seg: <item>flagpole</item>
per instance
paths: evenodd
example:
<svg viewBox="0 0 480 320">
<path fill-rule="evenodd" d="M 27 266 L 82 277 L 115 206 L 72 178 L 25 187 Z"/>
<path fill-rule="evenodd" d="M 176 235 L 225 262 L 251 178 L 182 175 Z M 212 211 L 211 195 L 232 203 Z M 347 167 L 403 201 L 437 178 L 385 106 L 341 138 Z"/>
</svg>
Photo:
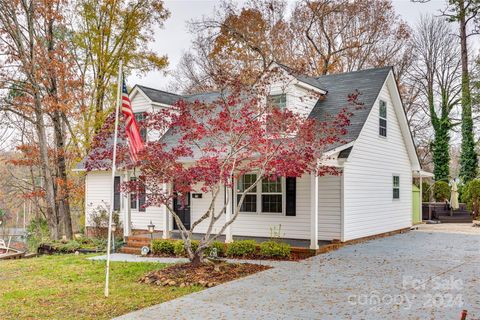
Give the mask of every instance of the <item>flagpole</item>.
<svg viewBox="0 0 480 320">
<path fill-rule="evenodd" d="M 109 281 L 110 261 L 112 230 L 112 225 L 114 205 L 114 196 L 115 194 L 114 185 L 116 169 L 117 138 L 118 132 L 118 125 L 119 111 L 121 103 L 122 81 L 122 59 L 119 62 L 119 67 L 117 89 L 117 97 L 115 113 L 115 124 L 113 145 L 112 168 L 111 187 L 112 187 L 110 200 L 108 229 L 107 252 L 106 270 L 105 289 L 104 293 L 105 297 L 109 297 Z"/>
</svg>

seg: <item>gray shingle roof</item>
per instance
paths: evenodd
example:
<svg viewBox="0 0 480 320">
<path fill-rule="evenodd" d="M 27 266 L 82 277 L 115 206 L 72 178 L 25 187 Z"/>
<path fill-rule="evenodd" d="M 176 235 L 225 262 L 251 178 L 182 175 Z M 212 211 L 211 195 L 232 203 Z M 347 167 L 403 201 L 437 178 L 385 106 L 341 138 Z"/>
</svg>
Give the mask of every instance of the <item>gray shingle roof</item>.
<svg viewBox="0 0 480 320">
<path fill-rule="evenodd" d="M 358 101 L 363 103 L 363 107 L 359 109 L 351 108 L 349 109 L 353 114 L 350 119 L 351 123 L 347 129 L 347 133 L 343 138 L 345 143 L 351 142 L 357 139 L 380 91 L 392 67 L 385 67 L 338 74 L 326 75 L 318 77 L 309 77 L 297 75 L 295 77 L 299 80 L 326 91 L 328 91 L 324 99 L 318 101 L 308 117 L 324 120 L 330 116 L 335 116 L 340 110 L 348 105 L 348 95 L 358 90 L 360 94 Z M 198 100 L 208 103 L 218 99 L 221 94 L 220 92 L 215 92 L 187 95 L 180 95 L 139 85 L 137 85 L 152 101 L 172 105 L 181 98 L 190 101 Z M 163 142 L 174 143 L 178 138 L 170 129 L 162 138 Z M 77 165 L 77 169 L 84 169 L 84 160 Z M 338 143 L 327 148 L 331 150 L 344 143 Z M 347 157 L 351 150 L 351 147 L 341 155 Z"/>
<path fill-rule="evenodd" d="M 351 123 L 347 130 L 347 134 L 342 138 L 347 143 L 353 141 L 358 137 L 378 95 L 392 67 L 378 68 L 346 73 L 327 75 L 321 76 L 316 79 L 320 85 L 328 89 L 328 93 L 323 100 L 319 100 L 311 112 L 309 116 L 316 119 L 323 120 L 330 116 L 335 116 L 344 107 L 348 106 L 347 96 L 357 90 L 361 93 L 358 98 L 359 102 L 363 103 L 363 107 L 359 109 L 351 108 L 349 109 L 353 114 L 350 119 Z M 330 149 L 336 148 L 339 144 L 335 144 Z"/>
<path fill-rule="evenodd" d="M 172 105 L 177 101 L 183 97 L 180 95 L 164 91 L 151 88 L 140 85 L 136 85 L 136 87 L 140 88 L 145 94 L 150 99 L 154 102 L 161 103 L 169 105 Z"/>
</svg>

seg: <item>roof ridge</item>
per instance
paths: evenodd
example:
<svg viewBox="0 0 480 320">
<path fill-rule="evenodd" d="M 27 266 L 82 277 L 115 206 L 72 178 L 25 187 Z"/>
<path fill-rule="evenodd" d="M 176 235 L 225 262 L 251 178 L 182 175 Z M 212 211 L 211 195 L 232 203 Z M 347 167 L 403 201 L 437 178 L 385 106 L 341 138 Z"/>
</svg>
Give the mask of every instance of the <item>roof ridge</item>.
<svg viewBox="0 0 480 320">
<path fill-rule="evenodd" d="M 182 95 L 182 97 L 188 98 L 191 97 L 195 96 L 200 95 L 215 94 L 223 92 L 220 90 L 217 90 L 213 91 L 203 92 L 187 94 Z"/>
<path fill-rule="evenodd" d="M 134 85 L 141 88 L 143 88 L 153 90 L 159 92 L 165 93 L 177 96 L 182 97 L 182 95 L 175 93 L 167 91 L 154 88 L 138 84 Z"/>
<path fill-rule="evenodd" d="M 377 67 L 359 70 L 351 71 L 347 72 L 335 73 L 317 76 L 311 77 L 318 80 L 319 79 L 323 77 L 334 76 L 345 75 L 349 74 L 360 73 L 370 71 L 386 69 L 393 69 L 394 67 L 390 65 L 391 66 Z"/>
</svg>

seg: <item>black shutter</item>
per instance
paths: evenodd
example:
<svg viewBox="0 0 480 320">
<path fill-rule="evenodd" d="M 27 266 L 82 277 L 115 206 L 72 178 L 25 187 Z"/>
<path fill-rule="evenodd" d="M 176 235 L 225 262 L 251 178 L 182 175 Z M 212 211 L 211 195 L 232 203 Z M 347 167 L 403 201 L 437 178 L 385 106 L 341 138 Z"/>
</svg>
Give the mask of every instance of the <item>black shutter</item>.
<svg viewBox="0 0 480 320">
<path fill-rule="evenodd" d="M 114 211 L 119 211 L 120 209 L 120 177 L 118 176 L 117 175 L 114 179 L 114 205 L 113 207 Z"/>
<path fill-rule="evenodd" d="M 286 180 L 286 216 L 296 216 L 296 178 L 294 177 L 287 177 Z"/>
<path fill-rule="evenodd" d="M 146 198 L 146 194 L 144 185 L 143 184 L 140 188 L 138 196 L 138 211 L 141 212 L 145 212 L 146 210 L 146 208 L 144 206 Z M 140 179 L 141 181 L 145 181 L 141 178 Z"/>
</svg>

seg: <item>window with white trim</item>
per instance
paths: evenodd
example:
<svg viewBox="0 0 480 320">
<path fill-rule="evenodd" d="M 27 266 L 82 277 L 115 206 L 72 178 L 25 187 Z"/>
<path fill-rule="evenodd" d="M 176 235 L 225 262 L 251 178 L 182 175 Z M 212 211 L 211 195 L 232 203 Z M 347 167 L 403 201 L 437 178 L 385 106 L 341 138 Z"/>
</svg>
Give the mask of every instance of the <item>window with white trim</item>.
<svg viewBox="0 0 480 320">
<path fill-rule="evenodd" d="M 398 176 L 393 176 L 393 199 L 399 199 L 400 197 L 400 177 Z"/>
<path fill-rule="evenodd" d="M 147 136 L 147 130 L 143 124 L 143 122 L 146 118 L 146 116 L 145 112 L 136 112 L 138 113 L 134 113 L 134 116 L 136 121 L 139 128 L 140 134 L 141 137 L 143 142 L 146 142 Z"/>
<path fill-rule="evenodd" d="M 239 203 L 242 196 L 245 193 L 245 197 L 241 206 L 240 211 L 243 212 L 250 212 L 254 213 L 257 212 L 257 195 L 256 186 L 250 190 L 246 194 L 245 192 L 248 188 L 253 185 L 257 178 L 257 174 L 244 174 L 237 182 L 237 204 Z"/>
<path fill-rule="evenodd" d="M 244 193 L 246 195 L 239 211 L 246 213 L 271 214 L 282 214 L 284 211 L 284 201 L 285 197 L 284 178 L 279 178 L 273 179 L 265 178 L 256 186 L 246 193 L 245 192 L 257 179 L 257 174 L 245 174 L 237 180 L 237 205 Z"/>
<path fill-rule="evenodd" d="M 261 212 L 266 213 L 283 213 L 282 206 L 282 201 L 283 197 L 282 188 L 282 183 L 280 178 L 274 179 L 262 179 L 261 202 Z"/>
<path fill-rule="evenodd" d="M 267 106 L 270 108 L 278 108 L 283 111 L 286 107 L 286 94 L 278 94 L 276 95 L 269 95 L 267 98 Z M 266 126 L 267 132 L 273 132 L 278 130 L 281 128 L 275 128 L 275 124 L 271 123 L 270 116 L 271 118 L 270 114 L 267 113 L 265 123 L 266 121 Z"/>
<path fill-rule="evenodd" d="M 385 137 L 387 137 L 387 104 L 385 101 L 381 100 L 380 99 L 379 106 L 379 135 Z"/>
<path fill-rule="evenodd" d="M 143 187 L 139 187 L 141 188 L 137 191 L 139 192 L 131 193 L 130 196 L 130 208 L 136 210 L 140 212 L 144 212 L 146 211 L 144 206 L 146 198 L 145 191 Z M 131 182 L 137 181 L 137 177 L 131 177 L 130 180 Z"/>
<path fill-rule="evenodd" d="M 284 109 L 286 108 L 286 94 L 279 94 L 275 95 L 269 95 L 267 99 L 267 104 L 270 106 L 277 107 L 283 110 Z"/>
</svg>

